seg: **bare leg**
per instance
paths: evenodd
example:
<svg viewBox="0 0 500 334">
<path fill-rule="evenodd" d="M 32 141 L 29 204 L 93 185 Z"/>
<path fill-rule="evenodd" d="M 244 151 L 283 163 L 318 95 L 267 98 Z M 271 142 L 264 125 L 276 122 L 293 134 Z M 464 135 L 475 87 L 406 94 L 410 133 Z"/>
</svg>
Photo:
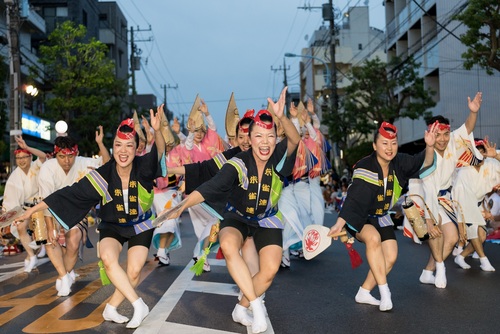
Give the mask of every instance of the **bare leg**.
<svg viewBox="0 0 500 334">
<path fill-rule="evenodd" d="M 397 241 L 393 239 L 389 240 L 386 240 L 381 243 L 385 262 L 385 272 L 387 276 L 391 271 L 396 261 L 398 253 L 398 248 Z M 361 287 L 367 290 L 371 291 L 377 284 L 371 270 L 369 270 L 366 278 Z"/>
<path fill-rule="evenodd" d="M 259 255 L 258 255 L 254 241 L 252 237 L 248 237 L 245 241 L 241 250 L 242 256 L 248 267 L 252 277 L 256 275 L 259 270 Z"/>
<path fill-rule="evenodd" d="M 78 258 L 79 249 L 80 247 L 80 243 L 83 237 L 82 232 L 78 227 L 70 229 L 65 235 L 66 239 L 66 251 L 63 257 L 64 264 L 67 271 L 70 272 L 74 267 Z"/>
<path fill-rule="evenodd" d="M 29 245 L 31 241 L 31 237 L 29 236 L 27 232 L 28 222 L 30 220 L 24 220 L 26 221 L 19 222 L 17 226 L 17 229 L 19 234 L 20 240 L 23 246 L 26 251 L 28 256 L 27 258 L 28 260 L 35 255 L 33 250 Z"/>
<path fill-rule="evenodd" d="M 240 249 L 243 244 L 243 239 L 241 233 L 236 228 L 230 227 L 224 227 L 220 232 L 219 236 L 220 240 L 220 244 L 223 251 L 229 273 L 244 295 L 253 300 L 257 297 L 253 288 L 252 277 L 248 267 L 240 253 Z"/>
</svg>

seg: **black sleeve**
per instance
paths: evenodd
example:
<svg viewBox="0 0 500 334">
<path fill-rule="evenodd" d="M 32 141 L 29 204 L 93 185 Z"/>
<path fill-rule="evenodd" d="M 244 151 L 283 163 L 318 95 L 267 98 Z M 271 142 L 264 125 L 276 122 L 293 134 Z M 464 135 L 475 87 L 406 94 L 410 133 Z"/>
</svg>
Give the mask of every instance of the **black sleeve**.
<svg viewBox="0 0 500 334">
<path fill-rule="evenodd" d="M 100 194 L 95 189 L 86 176 L 78 182 L 56 191 L 44 199 L 44 201 L 57 219 L 61 221 L 70 228 L 74 226 L 84 218 L 92 207 L 98 204 L 101 199 Z"/>
<path fill-rule="evenodd" d="M 346 220 L 347 223 L 355 228 L 359 232 L 369 216 L 369 211 L 376 196 L 374 189 L 366 182 L 358 178 L 354 178 L 347 191 L 347 195 L 339 216 Z"/>
<path fill-rule="evenodd" d="M 423 165 L 425 158 L 425 150 L 424 150 L 414 155 L 411 155 L 403 153 L 398 153 L 397 156 L 395 168 L 399 169 L 401 170 L 400 181 L 402 188 L 407 183 L 410 178 L 419 178 L 419 173 Z"/>
<path fill-rule="evenodd" d="M 292 174 L 295 163 L 297 150 L 298 146 L 289 156 L 285 157 L 283 165 L 277 172 L 285 178 Z M 287 153 L 287 138 L 286 138 L 276 145 L 275 151 L 273 155 L 276 157 L 276 165 L 280 163 L 280 162 Z"/>
<path fill-rule="evenodd" d="M 185 171 L 185 193 L 188 194 L 195 190 L 198 186 L 207 181 L 217 174 L 221 167 L 219 167 L 214 157 L 214 159 L 207 160 L 200 162 L 189 164 L 184 165 Z M 222 154 L 226 160 L 229 160 L 242 150 L 238 147 L 236 147 L 222 152 Z"/>
<path fill-rule="evenodd" d="M 222 215 L 232 193 L 234 188 L 238 186 L 238 173 L 235 167 L 226 163 L 216 175 L 208 181 L 199 186 L 196 190 L 201 193 L 207 204 L 220 214 Z"/>
</svg>

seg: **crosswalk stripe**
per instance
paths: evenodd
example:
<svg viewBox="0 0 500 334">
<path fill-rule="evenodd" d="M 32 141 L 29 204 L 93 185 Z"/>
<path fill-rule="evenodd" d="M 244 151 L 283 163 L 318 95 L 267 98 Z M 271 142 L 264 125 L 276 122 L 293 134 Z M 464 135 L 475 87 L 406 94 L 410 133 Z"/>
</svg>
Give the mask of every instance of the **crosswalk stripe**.
<svg viewBox="0 0 500 334">
<path fill-rule="evenodd" d="M 237 296 L 239 291 L 235 284 L 207 282 L 193 280 L 194 274 L 190 269 L 193 263 L 189 263 L 180 274 L 150 312 L 139 328 L 133 334 L 145 334 L 154 333 L 173 332 L 181 334 L 200 334 L 205 333 L 214 334 L 235 333 L 225 331 L 169 322 L 165 321 L 169 316 L 181 298 L 185 291 L 189 291 L 224 295 Z M 225 266 L 225 260 L 216 260 L 210 259 L 210 266 Z M 265 334 L 275 334 L 269 318 L 267 317 L 268 328 Z M 247 327 L 247 333 L 251 333 L 251 327 Z"/>
</svg>

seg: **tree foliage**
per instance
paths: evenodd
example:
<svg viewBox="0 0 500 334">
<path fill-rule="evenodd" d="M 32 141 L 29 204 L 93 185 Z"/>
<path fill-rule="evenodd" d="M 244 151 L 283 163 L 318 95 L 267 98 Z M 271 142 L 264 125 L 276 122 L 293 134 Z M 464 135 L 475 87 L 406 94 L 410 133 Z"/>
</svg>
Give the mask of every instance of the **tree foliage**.
<svg viewBox="0 0 500 334">
<path fill-rule="evenodd" d="M 47 44 L 40 47 L 40 56 L 39 60 L 44 66 L 44 75 L 39 77 L 44 78 L 44 88 L 46 92 L 46 115 L 55 121 L 64 120 L 69 124 L 68 134 L 78 140 L 81 153 L 87 155 L 98 152 L 95 142 L 95 130 L 98 125 L 103 125 L 105 131 L 110 132 L 117 126 L 127 91 L 127 84 L 125 80 L 116 79 L 114 62 L 106 56 L 107 46 L 94 38 L 86 39 L 87 29 L 82 25 L 76 25 L 70 21 L 66 21 L 58 26 L 49 36 Z M 37 75 L 36 69 L 32 69 L 32 75 Z"/>
<path fill-rule="evenodd" d="M 328 113 L 326 118 L 330 135 L 343 148 L 349 148 L 357 145 L 365 139 L 376 130 L 378 124 L 384 121 L 392 123 L 399 118 L 417 119 L 421 117 L 431 117 L 431 112 L 427 110 L 436 105 L 432 98 L 433 92 L 425 88 L 423 78 L 418 77 L 418 70 L 419 64 L 411 57 L 402 62 L 399 58 L 395 58 L 388 64 L 384 63 L 378 58 L 367 60 L 361 66 L 353 68 L 350 77 L 352 84 L 345 89 L 345 94 L 338 112 Z"/>
<path fill-rule="evenodd" d="M 462 43 L 469 48 L 461 55 L 464 60 L 464 67 L 470 70 L 476 64 L 485 69 L 488 74 L 493 74 L 493 70 L 500 71 L 500 2 L 497 0 L 469 0 L 468 5 L 465 10 L 455 17 L 468 27 L 468 31 L 464 34 L 460 36 Z"/>
</svg>

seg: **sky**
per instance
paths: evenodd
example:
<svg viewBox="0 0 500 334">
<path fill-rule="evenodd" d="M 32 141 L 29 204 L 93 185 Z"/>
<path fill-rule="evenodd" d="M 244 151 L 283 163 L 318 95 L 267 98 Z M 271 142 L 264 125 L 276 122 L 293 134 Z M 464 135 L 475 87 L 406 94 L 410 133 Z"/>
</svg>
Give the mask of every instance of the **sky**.
<svg viewBox="0 0 500 334">
<path fill-rule="evenodd" d="M 191 0 L 187 1 L 159 0 L 116 0 L 128 22 L 128 28 L 133 27 L 137 46 L 141 51 L 141 71 L 136 71 L 136 89 L 138 94 L 155 94 L 159 104 L 164 98 L 163 86 L 172 87 L 167 89 L 167 106 L 177 117 L 188 116 L 197 94 L 205 101 L 218 129 L 219 134 L 224 134 L 224 120 L 229 99 L 233 91 L 240 116 L 248 109 L 266 109 L 268 96 L 276 100 L 283 88 L 284 53 L 300 54 L 302 49 L 308 46 L 309 37 L 323 24 L 321 7 L 328 0 Z M 370 7 L 370 26 L 384 30 L 385 11 L 382 0 L 335 0 L 334 6 L 339 16 L 354 5 Z M 299 92 L 299 58 L 285 58 L 289 91 Z"/>
</svg>

